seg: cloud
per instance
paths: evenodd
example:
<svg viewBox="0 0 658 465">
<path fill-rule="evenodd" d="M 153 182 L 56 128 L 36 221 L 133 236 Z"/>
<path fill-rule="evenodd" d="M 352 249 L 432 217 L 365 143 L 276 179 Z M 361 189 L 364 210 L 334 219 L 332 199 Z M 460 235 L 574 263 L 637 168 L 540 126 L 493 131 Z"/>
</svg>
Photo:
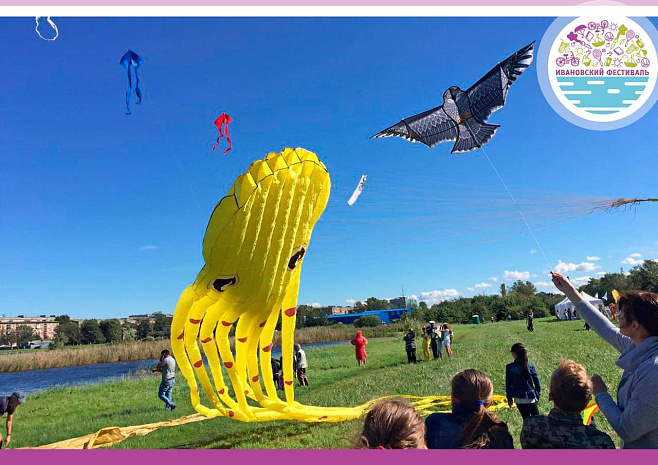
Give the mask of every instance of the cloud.
<svg viewBox="0 0 658 465">
<path fill-rule="evenodd" d="M 474 288 L 478 289 L 479 288 L 487 288 L 492 286 L 491 284 L 484 282 L 474 285 Z"/>
<path fill-rule="evenodd" d="M 594 275 L 600 278 L 604 276 L 605 276 L 606 272 L 605 272 L 601 271 L 603 272 L 598 272 Z"/>
<path fill-rule="evenodd" d="M 530 249 L 530 254 L 534 254 L 537 253 L 537 250 L 533 249 L 531 251 Z"/>
<path fill-rule="evenodd" d="M 643 264 L 644 260 L 642 259 L 642 255 L 638 253 L 635 253 L 630 255 L 620 263 L 624 264 L 635 265 L 639 265 Z"/>
<path fill-rule="evenodd" d="M 435 304 L 451 298 L 457 297 L 461 294 L 455 289 L 446 289 L 442 290 L 434 290 L 426 292 L 421 292 L 419 300 L 424 301 L 429 305 Z"/>
<path fill-rule="evenodd" d="M 307 304 L 314 308 L 319 308 L 323 306 L 319 303 L 315 302 L 313 303 Z"/>
<path fill-rule="evenodd" d="M 589 262 L 583 262 L 579 264 L 571 263 L 566 263 L 559 260 L 558 265 L 554 268 L 558 273 L 579 272 L 591 272 L 597 268 L 596 264 Z"/>
<path fill-rule="evenodd" d="M 159 248 L 158 246 L 152 245 L 146 245 L 141 247 L 140 246 L 139 250 L 155 250 Z"/>
<path fill-rule="evenodd" d="M 356 303 L 356 300 L 354 299 L 349 298 L 348 300 L 347 298 L 345 302 L 350 304 L 353 305 Z"/>
<path fill-rule="evenodd" d="M 467 290 L 470 291 L 474 291 L 476 290 L 472 287 L 467 287 Z"/>
<path fill-rule="evenodd" d="M 499 280 L 499 278 L 494 276 L 495 277 L 491 277 L 490 280 L 493 282 L 498 282 Z"/>
<path fill-rule="evenodd" d="M 503 274 L 504 279 L 507 280 L 526 280 L 530 278 L 530 273 L 527 271 L 509 271 L 505 270 Z"/>
<path fill-rule="evenodd" d="M 588 256 L 586 257 L 588 261 L 596 261 L 601 260 L 601 258 L 597 256 Z"/>
<path fill-rule="evenodd" d="M 535 287 L 550 287 L 554 285 L 550 282 L 539 281 L 534 283 Z"/>
<path fill-rule="evenodd" d="M 586 285 L 592 277 L 588 276 L 582 276 L 584 277 L 574 278 L 570 279 L 571 283 L 576 287 Z"/>
</svg>

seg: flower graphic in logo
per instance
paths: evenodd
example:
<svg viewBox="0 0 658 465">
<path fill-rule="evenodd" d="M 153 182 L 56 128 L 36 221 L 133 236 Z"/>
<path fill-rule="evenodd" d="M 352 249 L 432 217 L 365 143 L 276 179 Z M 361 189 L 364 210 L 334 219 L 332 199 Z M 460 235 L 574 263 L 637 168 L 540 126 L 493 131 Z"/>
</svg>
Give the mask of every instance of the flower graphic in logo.
<svg viewBox="0 0 658 465">
<path fill-rule="evenodd" d="M 559 19 L 549 28 L 540 45 L 538 64 L 538 74 L 544 94 L 551 105 L 561 116 L 575 124 L 592 129 L 604 130 L 622 127 L 635 121 L 649 110 L 657 98 L 654 92 L 658 75 L 658 60 L 652 36 L 658 34 L 650 22 L 639 19 L 582 17 L 574 19 Z"/>
</svg>

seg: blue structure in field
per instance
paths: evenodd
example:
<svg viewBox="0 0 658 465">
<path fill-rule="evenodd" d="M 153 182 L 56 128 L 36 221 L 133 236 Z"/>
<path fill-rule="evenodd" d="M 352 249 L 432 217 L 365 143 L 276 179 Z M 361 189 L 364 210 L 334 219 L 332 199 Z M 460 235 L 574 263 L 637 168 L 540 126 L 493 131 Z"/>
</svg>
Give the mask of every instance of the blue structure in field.
<svg viewBox="0 0 658 465">
<path fill-rule="evenodd" d="M 352 324 L 359 318 L 366 315 L 375 315 L 379 317 L 384 324 L 389 324 L 391 321 L 400 319 L 404 313 L 412 311 L 412 308 L 398 308 L 396 309 L 375 310 L 358 313 L 354 313 L 338 315 L 328 315 L 327 318 L 330 322 L 335 323 Z"/>
</svg>

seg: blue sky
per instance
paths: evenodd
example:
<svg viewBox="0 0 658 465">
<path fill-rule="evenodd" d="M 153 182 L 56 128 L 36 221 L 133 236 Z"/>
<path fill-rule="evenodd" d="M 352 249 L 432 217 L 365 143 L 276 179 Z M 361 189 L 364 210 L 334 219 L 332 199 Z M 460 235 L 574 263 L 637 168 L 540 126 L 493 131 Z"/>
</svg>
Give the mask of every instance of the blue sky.
<svg viewBox="0 0 658 465">
<path fill-rule="evenodd" d="M 316 151 L 331 172 L 333 187 L 329 205 L 316 227 L 304 264 L 299 303 L 336 305 L 373 296 L 388 298 L 401 295 L 401 288 L 432 303 L 446 297 L 497 292 L 500 284 L 519 278 L 533 280 L 540 290 L 550 290 L 546 270 L 557 267 L 575 279 L 630 268 L 635 261 L 658 258 L 658 216 L 655 204 L 639 205 L 635 211 L 590 214 L 562 222 L 565 205 L 607 197 L 656 197 L 657 108 L 627 128 L 602 132 L 588 131 L 566 122 L 550 108 L 540 90 L 534 64 L 511 88 L 506 106 L 489 120 L 502 126 L 485 151 L 527 215 L 546 260 L 483 154 L 450 155 L 450 143 L 431 149 L 399 139 L 368 139 L 373 134 L 405 117 L 439 105 L 444 89 L 453 84 L 466 89 L 495 64 L 534 39 L 539 42 L 551 18 L 318 18 L 192 18 L 188 19 L 134 18 L 55 18 L 61 36 L 54 42 L 44 42 L 35 35 L 32 18 L 1 18 L 0 49 L 4 63 L 0 105 L 0 315 L 68 314 L 84 318 L 103 318 L 158 311 L 172 313 L 179 294 L 202 267 L 201 244 L 207 220 L 216 202 L 251 161 L 290 145 Z M 133 116 L 124 115 L 125 71 L 117 61 L 130 48 L 146 61 L 140 71 L 143 105 L 132 105 Z M 235 148 L 226 156 L 210 151 L 216 137 L 214 118 L 225 110 L 235 119 L 229 130 Z M 370 175 L 364 193 L 352 208 L 346 203 L 361 174 Z"/>
</svg>

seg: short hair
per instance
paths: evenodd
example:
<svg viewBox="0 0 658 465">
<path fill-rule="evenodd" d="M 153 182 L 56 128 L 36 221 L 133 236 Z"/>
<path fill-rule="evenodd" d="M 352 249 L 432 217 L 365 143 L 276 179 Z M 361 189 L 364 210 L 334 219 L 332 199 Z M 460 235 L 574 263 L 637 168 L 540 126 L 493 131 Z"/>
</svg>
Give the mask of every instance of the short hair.
<svg viewBox="0 0 658 465">
<path fill-rule="evenodd" d="M 301 345 L 297 343 L 295 344 L 294 345 L 294 350 L 299 350 L 301 349 Z"/>
<path fill-rule="evenodd" d="M 417 449 L 426 448 L 425 439 L 425 425 L 421 417 L 408 400 L 398 397 L 379 400 L 370 409 L 365 416 L 362 434 L 356 442 L 355 447 L 361 449 Z"/>
<path fill-rule="evenodd" d="M 618 301 L 618 311 L 622 312 L 629 322 L 636 321 L 646 329 L 650 336 L 658 336 L 658 293 L 631 291 L 622 293 Z"/>
<path fill-rule="evenodd" d="M 170 355 L 170 354 L 169 350 L 165 349 L 163 351 L 162 349 L 161 355 L 168 355 L 166 356 Z"/>
<path fill-rule="evenodd" d="M 562 411 L 575 413 L 583 411 L 591 400 L 593 389 L 592 383 L 584 367 L 573 360 L 561 359 L 557 369 L 552 373 L 549 392 L 556 407 Z"/>
</svg>

